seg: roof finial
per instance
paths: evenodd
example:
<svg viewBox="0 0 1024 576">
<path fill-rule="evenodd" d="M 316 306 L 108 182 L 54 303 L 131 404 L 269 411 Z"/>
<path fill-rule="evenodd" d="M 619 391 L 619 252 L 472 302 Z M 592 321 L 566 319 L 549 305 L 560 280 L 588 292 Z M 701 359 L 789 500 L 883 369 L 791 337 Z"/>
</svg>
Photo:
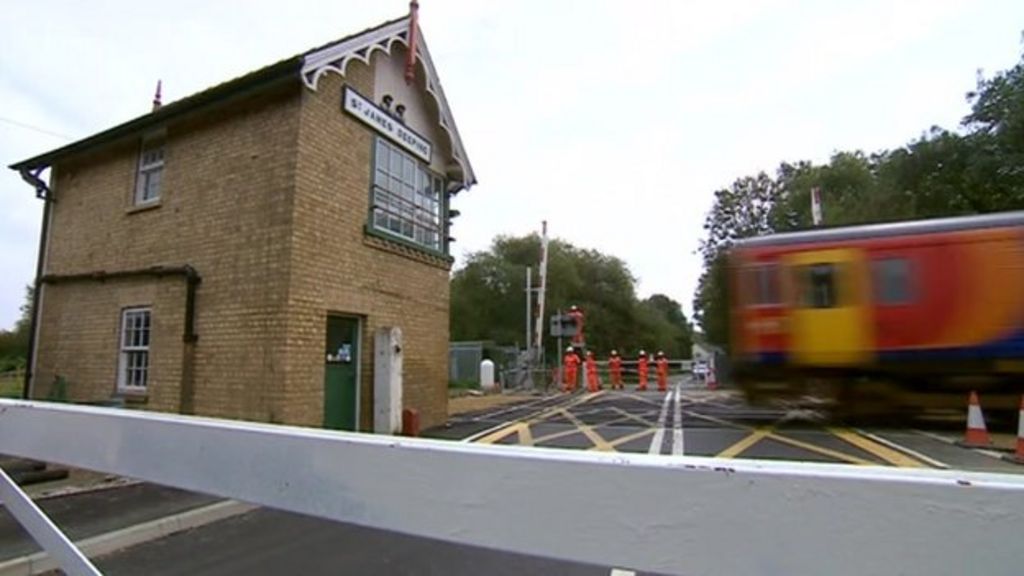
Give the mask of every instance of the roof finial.
<svg viewBox="0 0 1024 576">
<path fill-rule="evenodd" d="M 411 0 L 409 6 L 410 6 L 409 27 L 407 39 L 408 39 L 408 49 L 405 73 L 405 79 L 407 84 L 411 84 L 415 78 L 415 67 L 418 31 L 418 11 L 419 5 L 417 0 Z"/>
<path fill-rule="evenodd" d="M 158 80 L 158 81 L 153 101 L 152 103 L 153 107 L 152 109 L 154 112 L 161 108 L 162 104 L 162 80 Z"/>
</svg>

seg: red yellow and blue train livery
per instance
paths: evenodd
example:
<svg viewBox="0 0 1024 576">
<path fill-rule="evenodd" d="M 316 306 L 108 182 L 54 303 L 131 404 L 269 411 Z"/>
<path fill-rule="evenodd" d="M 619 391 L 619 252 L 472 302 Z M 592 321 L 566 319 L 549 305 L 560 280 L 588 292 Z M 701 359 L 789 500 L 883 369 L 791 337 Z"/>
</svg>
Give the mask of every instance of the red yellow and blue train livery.
<svg viewBox="0 0 1024 576">
<path fill-rule="evenodd" d="M 765 236 L 740 241 L 732 248 L 729 261 L 732 345 L 735 380 L 754 398 L 774 390 L 789 394 L 805 390 L 808 383 L 829 383 L 845 399 L 870 389 L 900 404 L 916 394 L 937 393 L 961 395 L 970 388 L 1011 397 L 1024 391 L 1024 211 L 995 214 L 814 230 Z"/>
</svg>

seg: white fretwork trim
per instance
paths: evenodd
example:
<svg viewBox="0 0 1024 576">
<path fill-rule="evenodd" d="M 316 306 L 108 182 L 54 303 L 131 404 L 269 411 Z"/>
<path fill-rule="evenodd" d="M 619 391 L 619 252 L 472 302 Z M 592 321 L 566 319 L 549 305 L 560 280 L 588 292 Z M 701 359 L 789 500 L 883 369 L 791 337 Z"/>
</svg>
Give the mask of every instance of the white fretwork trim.
<svg viewBox="0 0 1024 576">
<path fill-rule="evenodd" d="M 316 92 L 320 77 L 330 71 L 344 76 L 349 62 L 359 60 L 369 65 L 373 53 L 379 50 L 390 56 L 395 41 L 408 48 L 408 36 L 409 18 L 404 18 L 392 24 L 354 37 L 342 42 L 305 55 L 301 74 L 306 87 Z M 417 41 L 417 59 L 422 65 L 426 73 L 426 91 L 434 99 L 439 111 L 439 126 L 449 138 L 454 161 L 458 164 L 462 175 L 462 186 L 467 189 L 477 182 L 456 126 L 421 29 Z"/>
<path fill-rule="evenodd" d="M 501 446 L 350 433 L 116 409 L 0 399 L 0 453 L 107 472 L 338 521 L 468 545 L 635 570 L 680 574 L 820 574 L 859 576 L 863 574 L 1012 574 L 1020 572 L 1019 532 L 1024 522 L 1024 476 L 935 470 L 623 454 Z"/>
</svg>

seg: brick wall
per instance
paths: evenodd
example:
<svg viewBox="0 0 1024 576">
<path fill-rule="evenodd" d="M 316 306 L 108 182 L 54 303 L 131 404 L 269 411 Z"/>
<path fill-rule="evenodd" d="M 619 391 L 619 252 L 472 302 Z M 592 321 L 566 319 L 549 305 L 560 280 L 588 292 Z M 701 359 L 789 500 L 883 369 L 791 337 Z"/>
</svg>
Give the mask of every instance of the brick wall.
<svg viewBox="0 0 1024 576">
<path fill-rule="evenodd" d="M 284 307 L 286 302 L 299 101 L 299 87 L 295 86 L 168 127 L 160 207 L 133 212 L 132 204 L 139 140 L 128 142 L 103 153 L 60 163 L 52 183 L 56 194 L 46 274 L 65 274 L 191 264 L 203 278 L 197 294 L 195 365 L 195 407 L 198 414 L 268 421 L 281 419 L 277 407 L 283 392 Z M 42 396 L 56 373 L 68 377 L 78 400 L 110 398 L 115 383 L 120 309 L 124 305 L 151 304 L 156 329 L 151 347 L 152 372 L 147 407 L 176 411 L 181 374 L 185 281 L 180 278 L 112 280 L 100 285 L 91 281 L 45 287 L 36 394 Z"/>
<path fill-rule="evenodd" d="M 403 407 L 419 409 L 423 427 L 442 423 L 446 419 L 449 292 L 448 262 L 365 234 L 364 229 L 368 221 L 371 160 L 374 132 L 341 111 L 341 89 L 346 81 L 362 94 L 373 94 L 373 69 L 355 61 L 348 66 L 346 78 L 331 73 L 321 78 L 316 92 L 303 92 L 294 220 L 293 267 L 288 334 L 288 388 L 292 395 L 285 404 L 289 420 L 312 424 L 322 418 L 323 348 L 327 312 L 354 314 L 364 318 L 361 373 L 361 428 L 372 429 L 373 378 L 373 334 L 379 327 L 398 326 L 404 332 Z M 437 142 L 436 134 L 425 134 Z"/>
<path fill-rule="evenodd" d="M 158 352 L 150 355 L 149 393 L 144 406 L 154 410 L 177 411 L 181 378 L 184 322 L 185 282 L 182 277 L 166 277 L 161 279 L 128 279 L 101 285 L 93 282 L 79 282 L 46 286 L 39 351 L 40 363 L 34 393 L 36 397 L 47 397 L 56 377 L 61 375 L 67 382 L 68 399 L 74 401 L 92 401 L 105 400 L 117 395 L 118 349 L 120 334 L 121 311 L 127 307 L 151 306 L 151 351 Z M 135 401 L 142 400 L 137 396 L 128 399 Z"/>
<path fill-rule="evenodd" d="M 168 126 L 160 207 L 139 210 L 131 208 L 140 140 L 109 148 L 102 154 L 65 161 L 55 169 L 52 231 L 46 274 L 65 274 L 191 264 L 203 278 L 196 299 L 198 341 L 194 348 L 194 408 L 201 415 L 320 426 L 323 418 L 325 332 L 328 313 L 358 315 L 363 321 L 360 388 L 362 429 L 372 429 L 373 333 L 382 326 L 400 326 L 404 335 L 404 406 L 419 409 L 424 428 L 445 421 L 447 404 L 449 261 L 364 233 L 368 218 L 372 130 L 341 111 L 342 77 L 328 73 L 313 93 L 297 82 L 270 94 Z M 104 400 L 115 394 L 120 313 L 124 306 L 152 305 L 154 321 L 149 392 L 144 407 L 177 412 L 183 375 L 185 283 L 182 277 L 51 284 L 44 289 L 36 394 L 43 397 L 56 374 L 67 377 L 75 400 Z M 351 63 L 345 80 L 363 94 L 374 95 L 374 73 L 370 65 Z M 428 129 L 423 134 L 437 144 L 445 137 Z"/>
</svg>

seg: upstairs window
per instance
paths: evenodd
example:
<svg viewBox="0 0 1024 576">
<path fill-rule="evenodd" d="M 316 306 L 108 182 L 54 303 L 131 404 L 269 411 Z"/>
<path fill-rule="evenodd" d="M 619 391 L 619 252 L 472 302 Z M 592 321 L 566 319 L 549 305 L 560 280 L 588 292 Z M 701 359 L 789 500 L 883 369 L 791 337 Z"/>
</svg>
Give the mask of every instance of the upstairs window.
<svg viewBox="0 0 1024 576">
<path fill-rule="evenodd" d="M 376 142 L 374 174 L 372 196 L 371 223 L 374 229 L 394 235 L 428 249 L 439 252 L 443 249 L 442 197 L 443 189 L 443 180 L 429 171 L 411 156 L 378 136 Z"/>
<path fill-rule="evenodd" d="M 910 268 L 908 260 L 904 258 L 887 258 L 874 261 L 872 264 L 874 279 L 875 302 L 882 305 L 903 305 L 911 302 L 911 287 Z"/>
<path fill-rule="evenodd" d="M 129 308 L 122 311 L 118 388 L 125 391 L 137 392 L 146 390 L 148 383 L 149 352 L 151 323 L 151 312 L 149 308 Z"/>
<path fill-rule="evenodd" d="M 147 140 L 143 144 L 140 154 L 136 180 L 136 188 L 134 198 L 134 205 L 145 205 L 154 203 L 160 200 L 162 174 L 164 163 L 165 146 L 163 140 Z"/>
</svg>

